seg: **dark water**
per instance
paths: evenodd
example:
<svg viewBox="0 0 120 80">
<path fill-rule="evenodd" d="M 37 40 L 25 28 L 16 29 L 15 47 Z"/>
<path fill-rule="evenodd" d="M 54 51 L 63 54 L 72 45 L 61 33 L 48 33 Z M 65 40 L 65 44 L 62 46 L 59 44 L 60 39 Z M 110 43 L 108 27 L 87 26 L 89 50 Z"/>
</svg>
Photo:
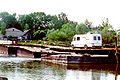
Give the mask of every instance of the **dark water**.
<svg viewBox="0 0 120 80">
<path fill-rule="evenodd" d="M 120 65 L 112 64 L 87 64 L 71 65 L 65 66 L 61 65 L 57 65 L 45 62 L 41 62 L 39 59 L 35 60 L 30 58 L 29 59 L 25 58 L 0 58 L 0 76 L 3 77 L 7 77 L 8 79 L 9 80 L 120 80 Z"/>
</svg>

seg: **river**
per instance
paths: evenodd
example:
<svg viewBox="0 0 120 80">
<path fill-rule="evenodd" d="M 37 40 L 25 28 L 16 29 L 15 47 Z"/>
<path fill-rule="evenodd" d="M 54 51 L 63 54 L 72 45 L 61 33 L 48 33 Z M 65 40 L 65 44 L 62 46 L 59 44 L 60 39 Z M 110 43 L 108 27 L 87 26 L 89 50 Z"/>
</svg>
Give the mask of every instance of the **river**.
<svg viewBox="0 0 120 80">
<path fill-rule="evenodd" d="M 8 80 L 120 80 L 120 65 L 112 64 L 82 64 L 74 65 L 76 64 L 66 65 L 59 65 L 53 64 L 46 62 L 42 62 L 38 59 L 27 58 L 9 57 L 0 57 L 0 76 L 8 78 Z"/>
</svg>

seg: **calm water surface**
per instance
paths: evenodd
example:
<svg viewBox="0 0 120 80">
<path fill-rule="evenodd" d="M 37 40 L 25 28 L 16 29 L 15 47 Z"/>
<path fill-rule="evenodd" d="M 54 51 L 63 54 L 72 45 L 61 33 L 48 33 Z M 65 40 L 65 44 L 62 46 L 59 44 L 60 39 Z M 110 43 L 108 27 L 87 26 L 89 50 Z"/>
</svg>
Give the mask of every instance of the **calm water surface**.
<svg viewBox="0 0 120 80">
<path fill-rule="evenodd" d="M 120 65 L 112 64 L 87 64 L 71 65 L 66 66 L 60 65 L 54 65 L 50 63 L 42 62 L 38 59 L 36 60 L 29 58 L 30 59 L 24 58 L 6 58 L 1 57 L 0 60 L 0 76 L 9 78 L 7 79 L 10 80 L 120 80 Z"/>
</svg>

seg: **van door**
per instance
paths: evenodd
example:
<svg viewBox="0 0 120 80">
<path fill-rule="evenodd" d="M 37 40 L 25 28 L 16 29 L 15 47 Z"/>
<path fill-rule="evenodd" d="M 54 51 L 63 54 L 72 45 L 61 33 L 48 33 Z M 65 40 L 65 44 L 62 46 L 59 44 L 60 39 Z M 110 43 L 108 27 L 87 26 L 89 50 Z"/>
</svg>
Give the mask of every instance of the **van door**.
<svg viewBox="0 0 120 80">
<path fill-rule="evenodd" d="M 102 40 L 101 36 L 98 36 L 98 46 L 102 46 Z"/>
<path fill-rule="evenodd" d="M 101 36 L 93 36 L 93 46 L 101 46 L 102 42 L 101 41 Z"/>
<path fill-rule="evenodd" d="M 84 47 L 85 45 L 86 43 L 87 45 L 86 38 L 84 37 L 79 37 L 81 36 L 77 37 L 76 46 L 77 47 Z"/>
<path fill-rule="evenodd" d="M 77 37 L 76 38 L 75 46 L 78 47 L 79 47 L 80 41 L 81 40 L 79 36 Z"/>
</svg>

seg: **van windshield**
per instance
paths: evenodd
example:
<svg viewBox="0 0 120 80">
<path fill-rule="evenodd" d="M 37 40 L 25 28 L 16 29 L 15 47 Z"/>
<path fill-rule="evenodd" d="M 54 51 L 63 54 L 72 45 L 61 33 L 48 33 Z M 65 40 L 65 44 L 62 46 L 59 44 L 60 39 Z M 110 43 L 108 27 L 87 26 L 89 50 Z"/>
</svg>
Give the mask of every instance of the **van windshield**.
<svg viewBox="0 0 120 80">
<path fill-rule="evenodd" d="M 94 36 L 93 39 L 96 40 L 96 36 Z"/>
<path fill-rule="evenodd" d="M 100 40 L 100 36 L 98 36 L 98 40 Z"/>
</svg>

